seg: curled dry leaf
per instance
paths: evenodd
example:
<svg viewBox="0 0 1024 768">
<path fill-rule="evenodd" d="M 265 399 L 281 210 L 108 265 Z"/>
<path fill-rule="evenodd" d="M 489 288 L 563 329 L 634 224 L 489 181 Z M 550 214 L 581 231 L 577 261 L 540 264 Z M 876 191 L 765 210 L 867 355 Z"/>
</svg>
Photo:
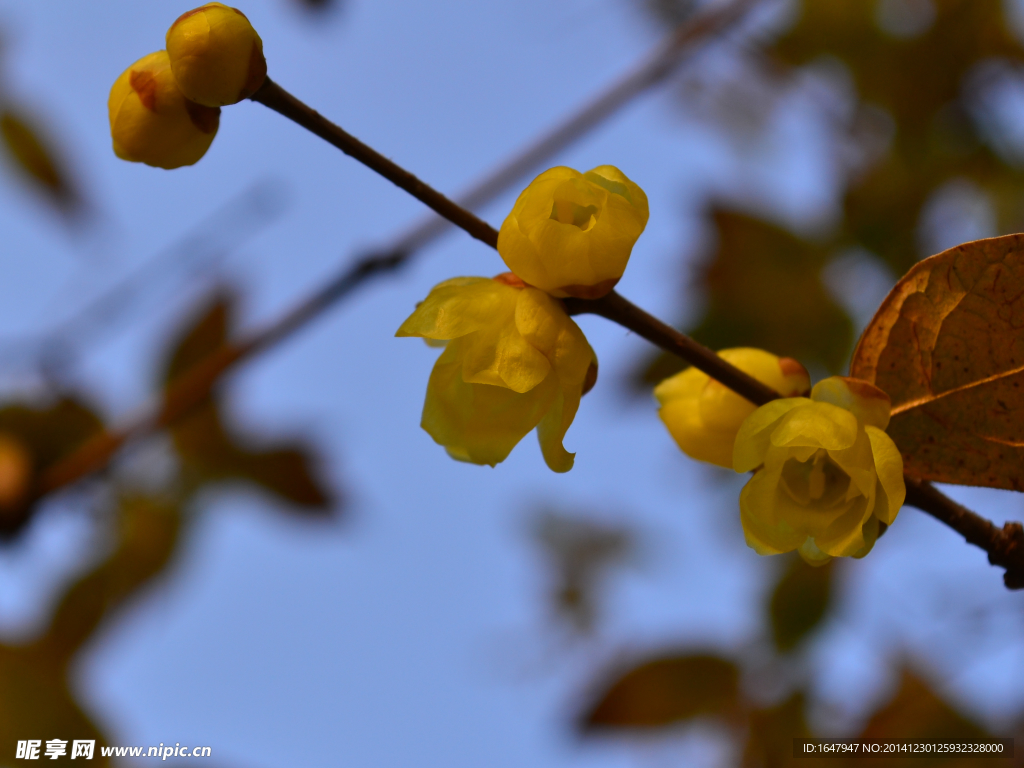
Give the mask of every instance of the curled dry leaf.
<svg viewBox="0 0 1024 768">
<path fill-rule="evenodd" d="M 852 360 L 851 375 L 869 381 L 890 394 L 893 416 L 887 431 L 902 452 L 906 474 L 932 481 L 1024 490 L 1024 247 L 1024 235 L 1011 235 L 966 243 L 929 258 L 912 267 L 888 295 L 863 334 Z"/>
</svg>

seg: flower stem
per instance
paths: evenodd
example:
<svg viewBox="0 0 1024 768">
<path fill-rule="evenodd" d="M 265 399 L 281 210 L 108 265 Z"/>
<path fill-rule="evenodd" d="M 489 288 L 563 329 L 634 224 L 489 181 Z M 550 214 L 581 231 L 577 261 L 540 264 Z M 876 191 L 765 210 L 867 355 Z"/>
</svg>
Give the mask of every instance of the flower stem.
<svg viewBox="0 0 1024 768">
<path fill-rule="evenodd" d="M 905 476 L 907 495 L 905 503 L 916 507 L 938 519 L 961 534 L 967 542 L 986 550 L 990 564 L 1005 568 L 1004 583 L 1011 590 L 1024 589 L 1024 527 L 1020 522 L 1010 521 L 1001 528 L 944 495 L 928 482 Z"/>
<path fill-rule="evenodd" d="M 596 314 L 619 324 L 666 351 L 676 355 L 758 406 L 779 398 L 780 394 L 745 372 L 727 362 L 713 351 L 690 337 L 674 329 L 635 305 L 613 290 L 604 297 L 595 300 L 569 299 L 563 300 L 570 314 Z"/>
</svg>

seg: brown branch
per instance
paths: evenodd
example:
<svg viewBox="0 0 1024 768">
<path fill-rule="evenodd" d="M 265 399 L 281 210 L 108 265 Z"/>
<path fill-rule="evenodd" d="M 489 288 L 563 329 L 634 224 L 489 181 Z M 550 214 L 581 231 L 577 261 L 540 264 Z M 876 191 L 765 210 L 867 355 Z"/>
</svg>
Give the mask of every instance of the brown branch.
<svg viewBox="0 0 1024 768">
<path fill-rule="evenodd" d="M 393 183 L 475 238 L 496 248 L 498 232 L 487 223 L 420 180 L 415 176 L 348 133 L 293 96 L 267 77 L 263 84 L 250 98 L 280 113 L 365 165 Z"/>
<path fill-rule="evenodd" d="M 937 490 L 928 482 L 905 477 L 907 491 L 906 504 L 914 506 L 941 521 L 961 534 L 967 542 L 987 551 L 990 564 L 1005 568 L 1004 581 L 1006 587 L 1013 590 L 1024 589 L 1024 526 L 1019 522 L 1009 521 L 1000 529 L 991 522 L 959 504 Z"/>
<path fill-rule="evenodd" d="M 664 323 L 613 291 L 604 297 L 594 300 L 568 299 L 564 302 L 570 314 L 596 314 L 625 327 L 664 350 L 674 354 L 759 406 L 779 397 L 778 393 L 758 380 L 727 362 L 713 351 Z"/>
</svg>

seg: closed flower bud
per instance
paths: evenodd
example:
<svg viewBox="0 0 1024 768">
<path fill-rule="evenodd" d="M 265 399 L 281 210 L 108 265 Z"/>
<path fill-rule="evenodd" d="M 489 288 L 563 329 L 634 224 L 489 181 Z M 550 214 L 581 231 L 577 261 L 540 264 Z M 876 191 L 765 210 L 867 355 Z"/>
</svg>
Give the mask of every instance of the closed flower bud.
<svg viewBox="0 0 1024 768">
<path fill-rule="evenodd" d="M 108 108 L 114 153 L 122 159 L 168 169 L 194 164 L 205 154 L 216 134 L 219 123 L 219 109 L 206 107 L 189 101 L 180 91 L 172 75 L 166 51 L 158 51 L 137 61 L 116 80 L 110 92 Z"/>
<path fill-rule="evenodd" d="M 756 406 L 698 369 L 691 367 L 661 382 L 653 392 L 660 404 L 659 415 L 682 451 L 692 458 L 728 468 L 733 467 L 733 445 L 738 431 L 745 418 L 756 410 Z M 724 349 L 718 353 L 723 359 L 787 397 L 805 394 L 811 389 L 809 375 L 802 365 L 792 358 L 780 358 L 765 351 L 753 348 Z"/>
<path fill-rule="evenodd" d="M 748 545 L 761 554 L 775 554 L 796 550 L 811 564 L 822 563 L 835 556 L 863 557 L 870 551 L 878 535 L 880 523 L 892 524 L 905 498 L 902 457 L 885 431 L 891 411 L 888 395 L 865 381 L 835 376 L 817 383 L 809 398 L 778 399 L 761 407 L 742 424 L 734 446 L 734 468 L 737 472 L 756 471 L 740 494 L 741 520 Z"/>
<path fill-rule="evenodd" d="M 212 2 L 184 14 L 176 20 L 167 32 L 166 45 L 175 79 L 183 93 L 191 100 L 210 107 L 218 107 L 234 104 L 252 95 L 264 82 L 267 70 L 261 39 L 242 12 L 218 2 Z"/>
<path fill-rule="evenodd" d="M 584 174 L 567 167 L 555 167 L 539 175 L 520 195 L 499 233 L 498 250 L 506 265 L 527 283 L 558 297 L 598 298 L 610 292 L 623 274 L 633 246 L 645 227 L 648 219 L 648 203 L 644 191 L 613 166 L 600 166 Z"/>
<path fill-rule="evenodd" d="M 584 390 L 596 377 L 596 359 L 584 335 L 558 302 L 540 290 L 526 286 L 516 276 L 508 274 L 492 279 L 477 277 L 456 278 L 437 285 L 400 328 L 396 335 L 448 341 L 429 378 L 421 425 L 455 459 L 493 466 L 502 461 L 528 432 L 536 427 L 545 462 L 557 473 L 572 469 L 574 456 L 563 449 L 562 441 L 574 417 Z"/>
</svg>

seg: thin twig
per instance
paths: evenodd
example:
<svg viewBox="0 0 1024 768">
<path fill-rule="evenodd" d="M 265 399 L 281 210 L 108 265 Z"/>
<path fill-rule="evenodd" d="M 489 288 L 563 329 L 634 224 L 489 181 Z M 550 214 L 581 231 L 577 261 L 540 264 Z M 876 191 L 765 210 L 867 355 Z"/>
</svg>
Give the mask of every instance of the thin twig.
<svg viewBox="0 0 1024 768">
<path fill-rule="evenodd" d="M 906 503 L 926 512 L 960 533 L 966 541 L 986 551 L 991 564 L 1005 568 L 1004 581 L 1006 587 L 1013 590 L 1024 589 L 1024 527 L 1020 522 L 1009 521 L 1001 528 L 944 495 L 927 482 L 905 476 L 907 492 Z"/>
<path fill-rule="evenodd" d="M 681 358 L 758 406 L 780 397 L 778 393 L 750 375 L 730 364 L 710 349 L 664 323 L 613 291 L 602 298 L 594 300 L 572 299 L 564 300 L 569 314 L 595 314 L 610 320 L 636 333 L 653 344 Z"/>
<path fill-rule="evenodd" d="M 293 96 L 267 77 L 261 87 L 250 98 L 280 113 L 365 165 L 393 183 L 475 238 L 496 248 L 498 232 L 486 222 L 423 182 L 414 175 L 348 133 Z"/>
</svg>

